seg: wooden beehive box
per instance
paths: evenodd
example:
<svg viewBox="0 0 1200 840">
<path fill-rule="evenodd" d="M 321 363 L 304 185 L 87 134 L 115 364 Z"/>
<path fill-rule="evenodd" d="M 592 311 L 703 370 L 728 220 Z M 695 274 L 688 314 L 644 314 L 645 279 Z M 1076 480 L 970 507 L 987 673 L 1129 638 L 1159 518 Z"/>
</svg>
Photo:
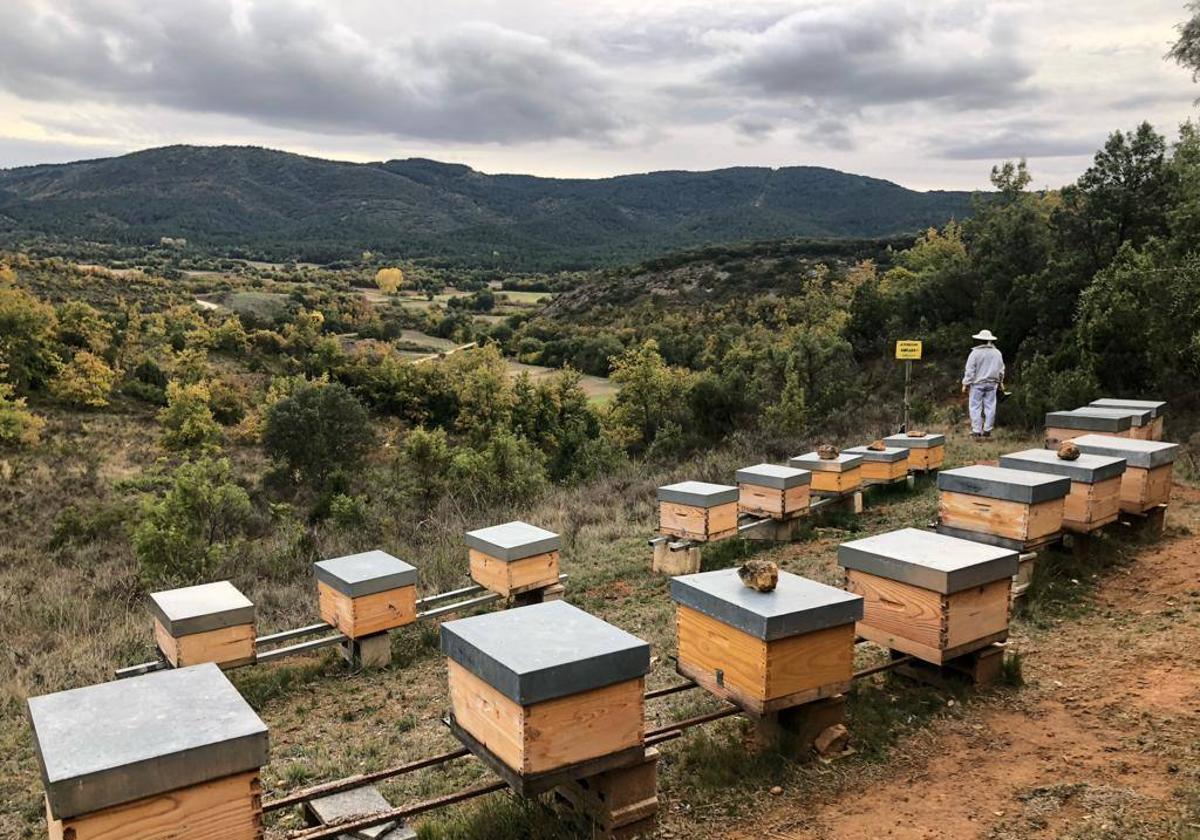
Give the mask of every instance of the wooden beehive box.
<svg viewBox="0 0 1200 840">
<path fill-rule="evenodd" d="M 1062 529 L 1075 533 L 1087 533 L 1098 529 L 1116 520 L 1120 509 L 1120 487 L 1126 463 L 1123 458 L 1082 453 L 1077 460 L 1060 459 L 1055 451 L 1044 449 L 1031 449 L 1002 456 L 999 461 L 1000 467 L 1064 477 L 1071 480 L 1071 488 L 1064 502 Z"/>
<path fill-rule="evenodd" d="M 976 465 L 940 472 L 938 477 L 939 499 L 939 532 L 1002 546 L 1018 551 L 1028 551 L 1057 539 L 1061 532 L 1065 499 L 1071 488 L 1071 479 L 1028 471 Z"/>
<path fill-rule="evenodd" d="M 60 840 L 261 840 L 263 833 L 259 771 L 268 757 L 268 729 L 215 664 L 210 663 L 30 698 L 28 712 L 45 790 L 49 838 Z"/>
<path fill-rule="evenodd" d="M 1128 440 L 1100 435 L 1088 435 L 1074 439 L 1081 452 L 1123 458 L 1126 462 L 1126 469 L 1122 477 L 1120 489 L 1120 506 L 1122 511 L 1139 514 L 1169 502 L 1173 484 L 1173 464 L 1179 452 L 1178 444 L 1156 441 Z"/>
<path fill-rule="evenodd" d="M 491 591 L 507 597 L 558 584 L 561 540 L 558 534 L 521 521 L 512 522 L 467 532 L 465 538 L 469 551 L 470 574 L 473 580 Z"/>
<path fill-rule="evenodd" d="M 921 435 L 912 435 L 905 433 L 901 433 L 883 438 L 885 444 L 890 447 L 907 448 L 909 452 L 909 469 L 927 472 L 940 469 L 944 461 L 945 443 L 945 434 L 929 433 Z"/>
<path fill-rule="evenodd" d="M 737 534 L 737 524 L 739 491 L 738 487 L 693 481 L 687 481 L 657 488 L 657 495 L 659 510 L 659 532 L 664 535 L 689 539 L 697 542 L 714 541 Z"/>
<path fill-rule="evenodd" d="M 1062 442 L 1093 433 L 1129 438 L 1133 437 L 1132 424 L 1132 415 L 1121 410 L 1094 409 L 1090 410 L 1075 409 L 1071 411 L 1057 411 L 1047 413 L 1045 419 L 1044 442 L 1047 449 L 1057 449 Z"/>
<path fill-rule="evenodd" d="M 789 467 L 807 470 L 812 473 L 810 490 L 813 494 L 823 496 L 838 496 L 851 493 L 861 488 L 862 481 L 862 467 L 863 460 L 861 456 L 842 452 L 832 459 L 821 459 L 815 451 L 789 458 Z"/>
<path fill-rule="evenodd" d="M 862 481 L 864 485 L 881 484 L 891 484 L 907 477 L 909 469 L 909 448 L 889 446 L 882 450 L 874 450 L 865 445 L 846 449 L 845 453 L 862 456 L 863 462 L 861 467 Z"/>
<path fill-rule="evenodd" d="M 643 755 L 644 711 L 644 676 L 649 668 L 649 644 L 563 601 L 555 601 L 450 621 L 441 626 L 441 648 L 448 658 L 451 728 L 466 745 L 523 795 L 550 786 L 568 770 L 585 775 L 640 760 Z"/>
<path fill-rule="evenodd" d="M 772 464 L 763 463 L 737 470 L 736 477 L 738 488 L 738 507 L 740 511 L 754 515 L 782 520 L 791 519 L 806 513 L 810 505 L 810 488 L 811 472 Z"/>
<path fill-rule="evenodd" d="M 677 670 L 713 694 L 759 716 L 841 693 L 849 689 L 853 670 L 855 622 L 863 616 L 863 598 L 787 572 L 780 572 L 778 587 L 768 594 L 744 587 L 735 568 L 672 578 L 671 595 L 676 604 L 678 649 Z"/>
<path fill-rule="evenodd" d="M 212 583 L 153 593 L 149 596 L 153 615 L 155 637 L 158 648 L 172 666 L 178 668 L 209 662 L 228 668 L 254 663 L 255 659 L 255 606 L 228 581 Z"/>
<path fill-rule="evenodd" d="M 857 635 L 890 649 L 906 653 L 938 665 L 1007 638 L 1012 577 L 1018 572 L 1018 552 L 1005 548 L 910 528 L 841 544 L 837 561 L 846 571 L 847 590 L 864 597 L 863 617 L 856 626 Z"/>
<path fill-rule="evenodd" d="M 352 639 L 367 637 L 409 624 L 416 620 L 416 568 L 383 551 L 376 550 L 317 562 L 314 567 L 318 587 L 320 618 Z"/>
<path fill-rule="evenodd" d="M 1153 440 L 1163 440 L 1165 416 L 1167 403 L 1163 401 L 1104 398 L 1092 401 L 1090 405 L 1097 408 L 1147 410 L 1151 412 L 1151 420 L 1149 426 L 1149 432 L 1142 435 L 1142 439 Z"/>
</svg>

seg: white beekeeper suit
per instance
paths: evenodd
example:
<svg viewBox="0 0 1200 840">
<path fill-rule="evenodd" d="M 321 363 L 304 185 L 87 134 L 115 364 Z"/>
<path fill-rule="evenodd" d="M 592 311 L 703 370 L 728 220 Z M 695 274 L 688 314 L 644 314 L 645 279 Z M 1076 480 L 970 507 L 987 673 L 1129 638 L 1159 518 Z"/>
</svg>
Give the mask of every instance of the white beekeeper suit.
<svg viewBox="0 0 1200 840">
<path fill-rule="evenodd" d="M 995 420 L 998 388 L 1003 384 L 1005 369 L 1002 353 L 992 344 L 997 339 L 990 331 L 985 329 L 972 337 L 985 343 L 973 348 L 967 360 L 962 382 L 963 390 L 969 389 L 969 408 L 973 436 L 990 436 Z"/>
</svg>

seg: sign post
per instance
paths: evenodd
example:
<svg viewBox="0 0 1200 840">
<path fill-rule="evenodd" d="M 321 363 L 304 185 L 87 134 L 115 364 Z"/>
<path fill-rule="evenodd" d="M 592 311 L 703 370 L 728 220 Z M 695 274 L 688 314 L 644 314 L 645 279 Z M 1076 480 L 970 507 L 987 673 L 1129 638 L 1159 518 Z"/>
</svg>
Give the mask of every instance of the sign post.
<svg viewBox="0 0 1200 840">
<path fill-rule="evenodd" d="M 920 360 L 922 356 L 922 342 L 917 340 L 901 340 L 896 342 L 895 359 L 905 361 L 904 397 L 903 402 L 903 425 L 902 430 L 906 432 L 909 430 L 910 390 L 913 360 Z"/>
</svg>

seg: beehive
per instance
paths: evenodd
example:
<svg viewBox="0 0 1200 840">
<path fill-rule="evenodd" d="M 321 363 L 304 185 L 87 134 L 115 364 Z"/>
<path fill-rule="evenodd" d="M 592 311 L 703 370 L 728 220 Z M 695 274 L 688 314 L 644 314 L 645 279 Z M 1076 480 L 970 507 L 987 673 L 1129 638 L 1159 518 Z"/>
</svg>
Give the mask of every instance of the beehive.
<svg viewBox="0 0 1200 840">
<path fill-rule="evenodd" d="M 856 626 L 858 636 L 937 665 L 1007 638 L 1012 577 L 1018 570 L 1018 552 L 1005 548 L 910 528 L 841 544 L 837 562 L 846 570 L 846 590 L 864 597 L 863 617 Z"/>
<path fill-rule="evenodd" d="M 212 661 L 225 669 L 255 662 L 255 606 L 228 581 L 212 583 L 153 593 L 149 596 L 154 620 L 154 632 L 158 648 L 173 667 L 180 668 Z"/>
<path fill-rule="evenodd" d="M 657 496 L 659 507 L 659 532 L 664 535 L 689 539 L 700 542 L 718 540 L 737 533 L 737 525 L 739 492 L 738 487 L 691 481 L 658 487 Z"/>
<path fill-rule="evenodd" d="M 862 456 L 841 452 L 833 459 L 821 459 L 816 451 L 789 458 L 789 467 L 807 470 L 812 473 L 810 487 L 811 493 L 818 495 L 842 495 L 856 491 L 862 486 Z"/>
<path fill-rule="evenodd" d="M 494 592 L 506 597 L 558 584 L 560 538 L 558 534 L 521 521 L 512 522 L 468 532 L 465 536 L 469 551 L 470 575 L 475 582 Z"/>
<path fill-rule="evenodd" d="M 28 712 L 45 789 L 49 837 L 54 840 L 259 840 L 263 835 L 259 772 L 268 756 L 268 729 L 216 666 L 210 663 L 30 698 Z"/>
<path fill-rule="evenodd" d="M 1087 434 L 1095 433 L 1128 438 L 1133 437 L 1132 426 L 1132 415 L 1121 410 L 1110 411 L 1103 409 L 1062 411 L 1050 412 L 1046 414 L 1044 436 L 1046 449 L 1057 449 L 1062 442 Z"/>
<path fill-rule="evenodd" d="M 318 587 L 320 617 L 351 639 L 359 639 L 409 624 L 416 620 L 416 568 L 383 551 L 376 550 L 317 562 L 314 567 Z"/>
<path fill-rule="evenodd" d="M 452 727 L 469 748 L 499 771 L 521 793 L 539 777 L 604 758 L 641 758 L 644 728 L 644 677 L 649 667 L 649 646 L 643 641 L 561 600 L 450 621 L 441 626 L 441 646 L 448 659 Z"/>
<path fill-rule="evenodd" d="M 810 504 L 810 490 L 811 472 L 804 470 L 764 463 L 738 470 L 736 476 L 738 487 L 738 507 L 740 511 L 754 515 L 783 520 L 793 518 L 807 512 Z"/>
<path fill-rule="evenodd" d="M 1001 456 L 999 463 L 1001 467 L 1070 478 L 1071 488 L 1064 502 L 1062 529 L 1076 533 L 1087 533 L 1115 521 L 1120 511 L 1120 488 L 1125 466 L 1124 458 L 1101 455 L 1082 454 L 1074 461 L 1059 458 L 1056 452 L 1045 449 L 1032 449 Z"/>
<path fill-rule="evenodd" d="M 929 471 L 940 469 L 944 461 L 945 443 L 945 434 L 927 434 L 919 436 L 915 436 L 905 433 L 901 433 L 883 438 L 885 444 L 891 447 L 900 447 L 909 449 L 909 466 L 910 470 Z"/>
<path fill-rule="evenodd" d="M 987 542 L 1021 551 L 1027 551 L 1055 540 L 1061 532 L 1065 499 L 1071 488 L 1071 479 L 1027 471 L 988 466 L 969 466 L 939 473 L 939 532 L 969 539 Z"/>
<path fill-rule="evenodd" d="M 1143 439 L 1154 440 L 1163 440 L 1165 416 L 1167 403 L 1163 401 L 1104 398 L 1092 401 L 1090 405 L 1099 408 L 1149 410 L 1152 416 L 1149 433 L 1143 435 Z"/>
<path fill-rule="evenodd" d="M 775 591 L 764 593 L 744 587 L 735 568 L 672 578 L 671 595 L 676 604 L 678 640 L 677 670 L 717 696 L 730 701 L 751 712 L 760 715 L 841 693 L 849 688 L 853 670 L 855 622 L 863 616 L 862 597 L 782 571 Z"/>
<path fill-rule="evenodd" d="M 1154 411 L 1149 408 L 1115 407 L 1106 407 L 1087 405 L 1074 410 L 1079 413 L 1106 416 L 1113 414 L 1128 415 L 1131 424 L 1127 436 L 1134 439 L 1150 440 L 1153 433 Z"/>
<path fill-rule="evenodd" d="M 864 484 L 890 484 L 906 477 L 909 470 L 909 448 L 887 446 L 882 450 L 873 450 L 866 446 L 847 448 L 844 453 L 862 456 L 862 480 Z"/>
<path fill-rule="evenodd" d="M 1156 441 L 1126 440 L 1099 435 L 1088 435 L 1075 439 L 1075 443 L 1083 452 L 1125 459 L 1127 465 L 1120 485 L 1120 506 L 1122 511 L 1138 514 L 1169 502 L 1173 483 L 1173 464 L 1180 448 L 1177 444 Z"/>
</svg>

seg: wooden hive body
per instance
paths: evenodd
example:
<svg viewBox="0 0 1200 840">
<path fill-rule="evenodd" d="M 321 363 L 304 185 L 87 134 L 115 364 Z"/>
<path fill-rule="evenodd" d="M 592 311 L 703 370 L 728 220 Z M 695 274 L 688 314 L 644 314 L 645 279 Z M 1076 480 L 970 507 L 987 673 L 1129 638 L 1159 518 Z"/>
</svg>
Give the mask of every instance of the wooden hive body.
<svg viewBox="0 0 1200 840">
<path fill-rule="evenodd" d="M 555 585 L 559 580 L 560 540 L 558 534 L 518 521 L 469 532 L 466 536 L 471 577 L 476 583 L 507 598 L 519 594 Z"/>
<path fill-rule="evenodd" d="M 788 459 L 789 466 L 811 471 L 811 493 L 826 496 L 838 496 L 848 494 L 861 488 L 863 475 L 862 468 L 863 461 L 862 456 L 844 452 L 832 459 L 821 459 L 816 451 Z"/>
<path fill-rule="evenodd" d="M 314 563 L 318 586 L 319 611 L 322 619 L 352 639 L 361 639 L 409 624 L 416 620 L 416 568 L 382 551 L 372 551 Z"/>
<path fill-rule="evenodd" d="M 1018 554 L 1011 550 L 915 529 L 905 529 L 843 544 L 839 548 L 839 562 L 846 570 L 846 589 L 864 598 L 863 615 L 856 628 L 859 637 L 938 665 L 1007 637 L 1012 579 L 1018 570 Z"/>
<path fill-rule="evenodd" d="M 803 470 L 767 464 L 758 465 L 738 470 L 736 476 L 738 484 L 738 508 L 742 513 L 782 520 L 792 519 L 806 513 L 810 505 L 810 486 L 811 474 Z"/>
<path fill-rule="evenodd" d="M 1142 513 L 1170 501 L 1173 482 L 1173 463 L 1151 468 L 1129 467 L 1123 476 L 1120 484 L 1119 503 L 1121 511 L 1133 513 Z"/>
<path fill-rule="evenodd" d="M 267 762 L 268 729 L 213 662 L 199 666 L 159 672 L 29 700 L 30 719 L 45 785 L 48 835 L 52 840 L 261 840 L 263 831 L 259 769 Z"/>
<path fill-rule="evenodd" d="M 744 588 L 733 568 L 680 577 L 672 580 L 671 591 L 676 603 L 678 651 L 677 670 L 716 696 L 734 703 L 752 714 L 762 715 L 847 691 L 853 671 L 854 622 L 861 614 L 861 600 L 839 590 L 783 572 L 776 590 L 765 594 Z"/>
<path fill-rule="evenodd" d="M 1075 439 L 1076 444 L 1085 453 L 1125 458 L 1127 465 L 1120 482 L 1119 503 L 1121 511 L 1136 514 L 1144 513 L 1169 502 L 1173 483 L 1173 465 L 1179 450 L 1178 444 L 1138 440 L 1121 441 L 1102 435 L 1087 435 Z"/>
<path fill-rule="evenodd" d="M 872 450 L 866 446 L 849 448 L 846 452 L 862 456 L 861 475 L 863 484 L 891 484 L 907 476 L 909 471 L 909 460 L 912 450 L 900 447 L 888 447 L 883 450 Z"/>
<path fill-rule="evenodd" d="M 153 593 L 150 597 L 156 644 L 163 656 L 173 667 L 180 668 L 211 662 L 223 668 L 231 668 L 253 663 L 255 659 L 256 634 L 254 605 L 227 581 Z"/>
<path fill-rule="evenodd" d="M 465 743 L 520 791 L 538 777 L 612 757 L 637 758 L 644 741 L 644 676 L 649 667 L 649 648 L 647 644 L 561 600 L 446 622 L 441 629 L 442 647 L 447 656 L 452 725 Z"/>
<path fill-rule="evenodd" d="M 1054 540 L 1061 531 L 1065 499 L 1071 488 L 1071 479 L 1022 470 L 985 466 L 975 466 L 940 472 L 939 477 L 939 531 L 956 536 L 979 535 L 979 539 L 1022 550 L 1027 550 Z"/>
<path fill-rule="evenodd" d="M 1065 477 L 1071 480 L 1070 490 L 1064 501 L 1062 529 L 1075 533 L 1087 533 L 1098 529 L 1114 521 L 1119 513 L 1120 484 L 1127 465 L 1123 458 L 1085 453 L 1074 460 L 1061 460 L 1054 451 L 1043 449 L 1031 449 L 1001 456 L 1000 463 L 1001 468 L 1021 469 Z"/>
<path fill-rule="evenodd" d="M 945 445 L 945 436 L 941 434 L 927 434 L 920 437 L 912 437 L 904 433 L 900 433 L 883 438 L 885 444 L 890 447 L 901 447 L 909 449 L 908 464 L 910 470 L 923 471 L 927 472 L 940 469 L 944 461 Z"/>
<path fill-rule="evenodd" d="M 659 530 L 661 534 L 700 542 L 713 541 L 732 536 L 737 533 L 738 504 L 739 492 L 738 487 L 700 482 L 684 482 L 658 488 L 659 518 Z"/>
</svg>

